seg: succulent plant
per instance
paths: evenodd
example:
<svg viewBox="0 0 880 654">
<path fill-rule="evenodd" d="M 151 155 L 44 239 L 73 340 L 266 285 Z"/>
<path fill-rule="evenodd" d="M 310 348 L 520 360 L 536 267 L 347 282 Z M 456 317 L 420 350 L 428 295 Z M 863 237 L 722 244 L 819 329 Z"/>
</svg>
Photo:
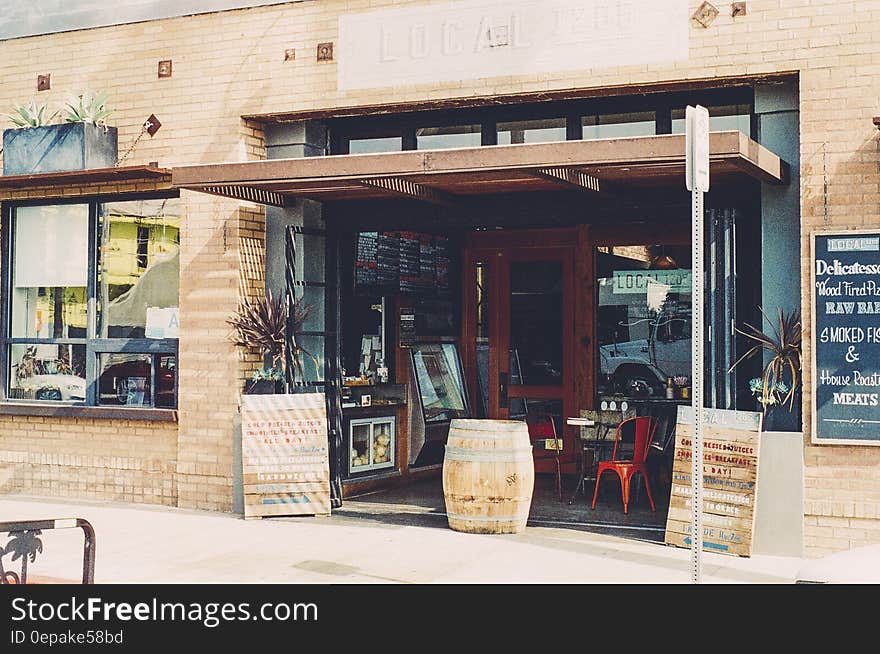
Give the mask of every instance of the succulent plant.
<svg viewBox="0 0 880 654">
<path fill-rule="evenodd" d="M 291 345 L 291 351 L 287 352 L 287 326 L 289 314 L 291 318 L 292 337 L 302 330 L 303 324 L 309 318 L 314 306 L 307 303 L 301 298 L 293 300 L 290 307 L 289 298 L 284 294 L 275 297 L 270 290 L 266 290 L 265 294 L 253 299 L 247 298 L 240 304 L 236 312 L 227 322 L 234 330 L 229 339 L 237 346 L 259 349 L 272 364 L 255 372 L 254 380 L 260 379 L 283 380 L 288 363 L 286 358 L 289 354 L 293 368 L 289 371 L 293 379 L 305 380 L 301 357 L 305 355 L 311 358 L 317 369 L 317 359 L 294 341 Z"/>
<path fill-rule="evenodd" d="M 19 106 L 14 109 L 14 113 L 9 114 L 9 118 L 17 127 L 34 127 L 47 125 L 57 116 L 58 112 L 47 115 L 47 105 L 44 103 L 38 105 L 35 99 L 28 104 Z"/>
<path fill-rule="evenodd" d="M 795 391 L 800 381 L 802 332 L 801 317 L 798 311 L 786 312 L 781 309 L 777 310 L 777 319 L 775 324 L 759 306 L 763 317 L 770 326 L 770 330 L 763 332 L 751 324 L 744 324 L 743 329 L 736 328 L 737 332 L 749 338 L 754 344 L 730 367 L 729 372 L 741 362 L 753 356 L 768 352 L 770 356 L 769 361 L 765 364 L 760 378 L 760 384 L 754 380 L 750 384 L 751 391 L 757 396 L 763 407 L 773 404 L 783 405 L 788 403 L 789 409 L 793 408 Z M 783 378 L 787 373 L 790 377 L 790 382 L 786 383 Z M 782 393 L 782 399 L 777 398 Z"/>
<path fill-rule="evenodd" d="M 68 101 L 65 106 L 63 118 L 65 122 L 72 123 L 78 122 L 91 123 L 96 125 L 103 126 L 107 117 L 113 112 L 106 107 L 107 94 L 102 92 L 97 94 L 83 94 L 73 101 Z"/>
</svg>

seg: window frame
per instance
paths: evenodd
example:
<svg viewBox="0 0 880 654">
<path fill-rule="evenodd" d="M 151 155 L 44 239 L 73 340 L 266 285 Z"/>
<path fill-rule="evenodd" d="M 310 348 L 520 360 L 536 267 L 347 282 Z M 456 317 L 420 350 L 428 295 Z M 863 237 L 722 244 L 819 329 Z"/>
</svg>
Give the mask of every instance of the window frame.
<svg viewBox="0 0 880 654">
<path fill-rule="evenodd" d="M 654 112 L 655 135 L 671 133 L 671 109 L 693 104 L 700 104 L 708 107 L 735 104 L 749 105 L 751 122 L 750 138 L 758 140 L 757 119 L 754 108 L 754 87 L 750 84 L 739 85 L 670 90 L 658 90 L 614 96 L 601 96 L 540 101 L 513 102 L 509 104 L 421 110 L 379 114 L 332 117 L 327 119 L 332 154 L 349 154 L 349 140 L 374 136 L 401 137 L 403 151 L 416 150 L 416 129 L 423 127 L 435 127 L 474 124 L 482 124 L 481 142 L 483 146 L 498 145 L 497 123 L 536 119 L 559 118 L 566 120 L 566 140 L 583 140 L 583 116 L 623 113 Z"/>
<path fill-rule="evenodd" d="M 49 198 L 4 202 L 2 206 L 2 229 L 0 233 L 2 256 L 0 295 L 0 401 L 11 404 L 32 405 L 51 407 L 80 407 L 92 409 L 120 409 L 127 412 L 167 410 L 176 411 L 179 404 L 179 339 L 115 338 L 99 338 L 97 334 L 98 259 L 99 243 L 98 224 L 100 205 L 128 201 L 179 198 L 179 191 L 123 194 L 108 196 L 90 196 L 70 198 Z M 14 228 L 15 212 L 19 207 L 36 206 L 58 206 L 63 205 L 88 205 L 88 274 L 86 291 L 87 317 L 85 338 L 43 339 L 11 336 L 12 322 L 12 272 L 14 264 Z M 9 398 L 11 345 L 63 344 L 85 345 L 85 364 L 86 396 L 84 401 L 64 401 Z M 149 354 L 151 358 L 151 396 L 148 404 L 134 406 L 99 404 L 98 356 L 115 353 Z M 156 407 L 156 377 L 158 366 L 157 356 L 165 354 L 173 356 L 175 360 L 174 407 Z"/>
</svg>

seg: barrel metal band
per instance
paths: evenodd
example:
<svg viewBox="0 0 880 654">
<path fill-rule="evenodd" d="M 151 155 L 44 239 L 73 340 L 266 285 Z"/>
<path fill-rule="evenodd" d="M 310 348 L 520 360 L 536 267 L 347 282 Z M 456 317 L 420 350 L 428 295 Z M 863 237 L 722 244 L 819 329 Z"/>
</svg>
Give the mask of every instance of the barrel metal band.
<svg viewBox="0 0 880 654">
<path fill-rule="evenodd" d="M 467 516 L 451 513 L 447 511 L 447 518 L 455 520 L 460 520 L 468 522 L 517 522 L 521 521 L 523 517 L 522 515 L 516 516 Z"/>
<path fill-rule="evenodd" d="M 454 435 L 450 436 L 453 438 L 472 439 L 491 439 L 495 440 L 503 438 L 510 439 L 512 435 L 516 435 L 518 432 L 510 431 L 486 430 L 484 431 L 472 429 L 465 431 L 457 430 Z"/>
<path fill-rule="evenodd" d="M 447 445 L 445 451 L 445 456 L 446 460 L 463 461 L 496 462 L 510 462 L 527 461 L 532 459 L 531 446 L 527 448 L 515 449 L 477 450 L 456 447 Z"/>
</svg>

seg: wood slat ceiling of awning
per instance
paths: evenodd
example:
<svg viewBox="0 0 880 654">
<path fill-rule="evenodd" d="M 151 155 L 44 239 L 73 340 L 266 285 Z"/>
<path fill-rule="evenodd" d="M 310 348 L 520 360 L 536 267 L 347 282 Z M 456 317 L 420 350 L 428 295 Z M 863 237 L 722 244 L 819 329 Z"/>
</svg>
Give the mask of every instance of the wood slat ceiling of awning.
<svg viewBox="0 0 880 654">
<path fill-rule="evenodd" d="M 407 196 L 431 202 L 444 201 L 467 195 L 582 188 L 586 192 L 601 190 L 604 181 L 616 188 L 684 187 L 685 136 L 680 134 L 596 140 L 480 147 L 474 148 L 284 159 L 178 167 L 172 171 L 172 184 L 176 187 L 271 204 L 283 204 L 287 197 L 302 197 L 320 200 L 374 199 Z M 787 164 L 773 153 L 736 130 L 710 134 L 710 170 L 714 181 L 751 177 L 773 184 L 788 183 Z"/>
</svg>

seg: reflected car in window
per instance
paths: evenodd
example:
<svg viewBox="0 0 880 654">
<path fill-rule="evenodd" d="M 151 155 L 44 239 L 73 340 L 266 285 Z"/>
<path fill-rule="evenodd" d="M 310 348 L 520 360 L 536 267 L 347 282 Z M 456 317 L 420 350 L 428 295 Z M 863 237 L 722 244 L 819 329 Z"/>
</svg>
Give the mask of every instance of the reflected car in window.
<svg viewBox="0 0 880 654">
<path fill-rule="evenodd" d="M 174 408 L 175 372 L 174 356 L 157 356 L 156 381 L 156 393 L 154 397 L 151 384 L 151 355 L 141 354 L 110 354 L 102 367 L 99 379 L 99 404 L 109 405 L 150 406 L 152 397 L 156 407 Z"/>
<path fill-rule="evenodd" d="M 17 380 L 17 388 L 22 389 L 29 395 L 33 392 L 33 398 L 40 401 L 84 401 L 86 393 L 86 379 L 70 374 L 39 374 Z"/>
</svg>

